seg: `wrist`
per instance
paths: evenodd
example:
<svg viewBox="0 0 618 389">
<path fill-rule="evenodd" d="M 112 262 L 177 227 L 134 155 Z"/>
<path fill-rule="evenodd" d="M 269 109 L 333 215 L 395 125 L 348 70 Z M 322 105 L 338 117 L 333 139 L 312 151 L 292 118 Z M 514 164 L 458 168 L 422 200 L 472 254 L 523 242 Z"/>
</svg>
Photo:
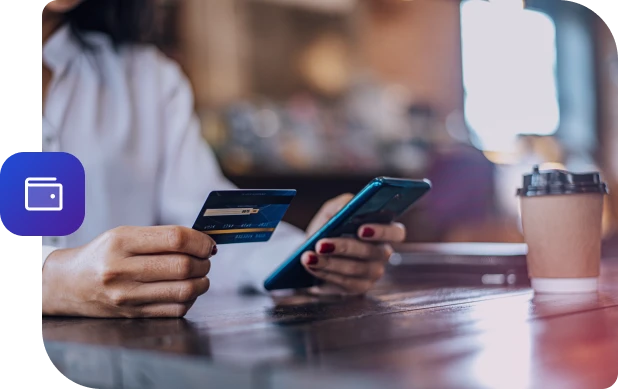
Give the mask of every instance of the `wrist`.
<svg viewBox="0 0 618 389">
<path fill-rule="evenodd" d="M 55 250 L 46 259 L 42 269 L 42 312 L 43 316 L 62 315 L 68 313 L 64 303 L 65 296 L 67 292 L 67 283 L 63 282 L 63 274 L 67 274 L 63 269 L 69 250 Z"/>
</svg>

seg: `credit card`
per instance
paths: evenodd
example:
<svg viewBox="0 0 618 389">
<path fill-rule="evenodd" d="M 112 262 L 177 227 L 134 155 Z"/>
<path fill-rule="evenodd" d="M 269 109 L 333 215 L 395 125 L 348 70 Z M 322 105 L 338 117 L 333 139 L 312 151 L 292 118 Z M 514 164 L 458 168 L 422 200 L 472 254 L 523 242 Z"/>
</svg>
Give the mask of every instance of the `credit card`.
<svg viewBox="0 0 618 389">
<path fill-rule="evenodd" d="M 265 242 L 269 240 L 284 216 L 292 200 L 296 194 L 296 190 L 237 190 L 233 191 L 215 191 L 211 192 L 201 210 L 192 228 L 204 232 L 210 236 L 217 244 Z"/>
</svg>

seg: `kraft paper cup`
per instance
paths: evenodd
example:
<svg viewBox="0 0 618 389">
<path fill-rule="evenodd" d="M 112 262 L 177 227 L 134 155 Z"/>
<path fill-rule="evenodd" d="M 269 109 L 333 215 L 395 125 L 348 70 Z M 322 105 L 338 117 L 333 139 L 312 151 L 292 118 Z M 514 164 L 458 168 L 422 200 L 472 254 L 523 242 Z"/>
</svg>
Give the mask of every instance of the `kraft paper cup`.
<svg viewBox="0 0 618 389">
<path fill-rule="evenodd" d="M 598 173 L 578 174 L 557 170 L 540 172 L 537 166 L 531 175 L 525 176 L 523 188 L 518 191 L 521 203 L 522 224 L 525 240 L 528 245 L 528 270 L 533 289 L 538 293 L 590 293 L 598 291 L 598 280 L 600 269 L 603 198 L 608 192 Z"/>
</svg>

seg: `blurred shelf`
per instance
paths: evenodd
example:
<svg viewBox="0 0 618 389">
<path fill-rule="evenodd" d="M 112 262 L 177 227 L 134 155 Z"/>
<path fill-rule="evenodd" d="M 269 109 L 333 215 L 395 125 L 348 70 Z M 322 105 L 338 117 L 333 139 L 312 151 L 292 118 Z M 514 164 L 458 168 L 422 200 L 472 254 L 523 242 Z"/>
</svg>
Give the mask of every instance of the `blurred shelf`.
<svg viewBox="0 0 618 389">
<path fill-rule="evenodd" d="M 330 171 L 326 170 L 320 171 L 275 171 L 257 170 L 250 173 L 237 174 L 223 168 L 224 175 L 232 180 L 253 181 L 265 180 L 274 181 L 284 181 L 288 180 L 297 181 L 341 181 L 346 182 L 372 179 L 376 177 L 396 177 L 412 179 L 424 179 L 423 175 L 420 171 L 415 173 L 409 172 L 406 173 L 393 171 L 370 171 L 360 172 Z"/>
<path fill-rule="evenodd" d="M 225 174 L 228 179 L 238 187 L 242 189 L 295 189 L 297 194 L 283 220 L 305 230 L 311 220 L 326 201 L 345 193 L 357 193 L 377 176 L 399 176 L 394 172 L 383 171 L 379 174 L 371 172 L 357 173 L 334 172 L 329 174 L 319 173 L 270 173 L 265 171 L 241 175 Z M 407 178 L 420 178 L 407 176 Z"/>
<path fill-rule="evenodd" d="M 298 192 L 285 217 L 284 220 L 304 230 L 313 217 L 325 202 L 343 193 L 358 193 L 375 175 L 370 173 L 364 174 L 353 174 L 339 173 L 325 174 L 319 173 L 315 174 L 301 173 L 273 173 L 262 171 L 249 174 L 236 175 L 224 172 L 225 176 L 234 184 L 241 189 L 294 189 Z"/>
</svg>

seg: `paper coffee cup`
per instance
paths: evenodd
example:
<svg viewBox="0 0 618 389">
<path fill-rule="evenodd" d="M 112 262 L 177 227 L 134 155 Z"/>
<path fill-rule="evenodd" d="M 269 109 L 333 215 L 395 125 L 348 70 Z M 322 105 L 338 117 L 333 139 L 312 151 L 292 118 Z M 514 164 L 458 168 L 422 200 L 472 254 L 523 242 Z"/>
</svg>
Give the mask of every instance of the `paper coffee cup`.
<svg viewBox="0 0 618 389">
<path fill-rule="evenodd" d="M 603 198 L 608 192 L 607 187 L 601 180 L 599 173 L 577 174 L 559 170 L 541 171 L 536 166 L 532 174 L 524 176 L 524 185 L 518 192 L 521 203 L 522 224 L 525 240 L 528 245 L 527 263 L 532 286 L 537 293 L 582 293 L 595 292 L 598 288 L 598 280 L 600 269 Z"/>
</svg>

